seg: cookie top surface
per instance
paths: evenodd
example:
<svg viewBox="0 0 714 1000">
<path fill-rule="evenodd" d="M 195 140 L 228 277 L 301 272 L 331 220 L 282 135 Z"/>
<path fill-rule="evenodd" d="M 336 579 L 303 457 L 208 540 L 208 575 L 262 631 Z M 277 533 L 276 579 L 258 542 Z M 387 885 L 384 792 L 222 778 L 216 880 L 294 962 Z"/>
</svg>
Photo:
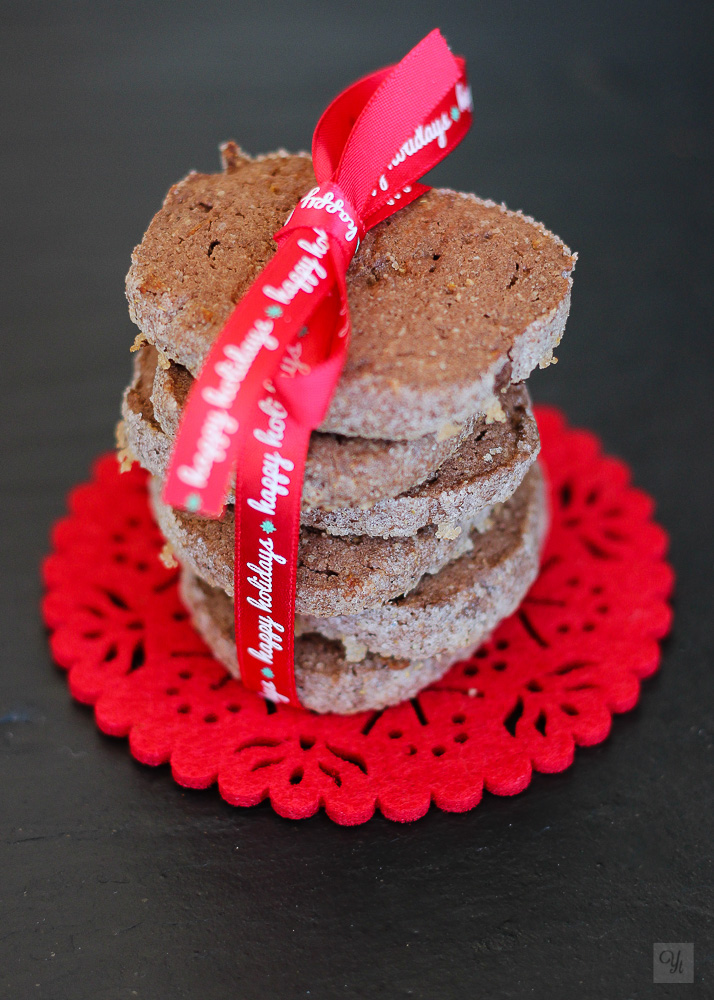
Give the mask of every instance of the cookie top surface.
<svg viewBox="0 0 714 1000">
<path fill-rule="evenodd" d="M 322 429 L 368 437 L 414 437 L 437 430 L 445 421 L 483 410 L 509 363 L 520 381 L 562 336 L 575 258 L 560 240 L 531 219 L 471 195 L 435 189 L 372 229 L 365 237 L 346 276 L 352 327 L 349 357 Z M 278 154 L 249 160 L 230 146 L 223 174 L 192 173 L 172 187 L 134 255 L 126 283 L 131 315 L 146 337 L 168 356 L 196 374 L 229 314 L 275 251 L 274 236 L 301 195 L 315 183 L 309 156 Z"/>
</svg>

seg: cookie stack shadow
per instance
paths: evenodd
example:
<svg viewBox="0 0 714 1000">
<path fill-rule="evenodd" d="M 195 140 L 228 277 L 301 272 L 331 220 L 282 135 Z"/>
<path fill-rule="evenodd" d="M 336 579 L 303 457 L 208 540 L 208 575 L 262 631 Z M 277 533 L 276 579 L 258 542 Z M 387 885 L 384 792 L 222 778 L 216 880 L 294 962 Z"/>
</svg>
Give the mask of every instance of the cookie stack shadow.
<svg viewBox="0 0 714 1000">
<path fill-rule="evenodd" d="M 305 472 L 297 579 L 295 665 L 298 692 L 303 706 L 321 712 L 378 709 L 412 696 L 479 645 L 518 606 L 536 576 L 548 521 L 543 479 L 538 462 L 539 437 L 524 379 L 536 364 L 549 364 L 567 317 L 574 254 L 543 227 L 517 212 L 453 192 L 435 190 L 368 233 L 350 269 L 347 282 L 353 325 L 350 357 L 323 426 L 312 435 Z M 302 192 L 311 186 L 310 158 L 277 154 L 251 160 L 231 144 L 225 147 L 222 174 L 192 174 L 173 188 L 134 255 L 127 283 L 131 314 L 140 327 L 132 382 L 125 392 L 118 434 L 121 458 L 138 462 L 151 473 L 150 499 L 169 554 L 181 564 L 181 595 L 206 643 L 232 673 L 238 675 L 233 627 L 234 510 L 230 493 L 224 518 L 215 522 L 168 507 L 160 498 L 162 482 L 191 383 L 221 325 L 273 247 L 270 237 Z"/>
</svg>

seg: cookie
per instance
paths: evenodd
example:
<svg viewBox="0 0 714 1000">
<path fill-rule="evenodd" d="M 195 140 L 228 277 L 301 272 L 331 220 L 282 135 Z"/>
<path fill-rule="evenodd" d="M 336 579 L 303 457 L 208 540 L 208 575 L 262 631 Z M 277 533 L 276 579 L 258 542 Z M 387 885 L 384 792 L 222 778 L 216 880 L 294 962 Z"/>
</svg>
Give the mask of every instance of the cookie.
<svg viewBox="0 0 714 1000">
<path fill-rule="evenodd" d="M 134 378 L 123 394 L 121 410 L 122 419 L 117 427 L 116 434 L 120 460 L 130 462 L 137 461 L 153 475 L 164 475 L 171 456 L 172 442 L 164 433 L 155 416 L 151 399 L 151 391 L 155 361 L 155 351 L 153 365 L 147 364 L 144 349 L 134 360 Z"/>
<path fill-rule="evenodd" d="M 303 707 L 320 713 L 335 712 L 346 714 L 369 710 L 378 710 L 412 697 L 423 688 L 443 676 L 452 664 L 469 655 L 471 648 L 419 661 L 396 660 L 369 654 L 358 663 L 348 661 L 341 643 L 315 635 L 302 635 L 295 640 L 295 673 L 298 696 Z M 211 587 L 184 568 L 180 582 L 181 595 L 197 629 L 217 659 L 224 664 L 232 675 L 239 678 L 233 626 L 233 602 L 221 589 Z"/>
<path fill-rule="evenodd" d="M 300 616 L 296 620 L 295 665 L 298 694 L 303 705 L 316 711 L 354 712 L 369 708 L 381 708 L 409 697 L 447 672 L 450 665 L 463 658 L 484 641 L 502 619 L 514 611 L 535 578 L 547 520 L 542 477 L 535 466 L 512 501 L 504 505 L 492 530 L 480 538 L 473 551 L 452 563 L 435 576 L 426 576 L 410 594 L 366 615 L 328 621 Z M 213 652 L 234 676 L 239 676 L 234 640 L 233 601 L 221 588 L 213 588 L 184 567 L 180 591 L 198 629 Z M 368 642 L 395 650 L 392 654 L 367 649 Z"/>
<path fill-rule="evenodd" d="M 348 359 L 320 431 L 346 435 L 395 440 L 419 438 L 478 413 L 500 416 L 499 390 L 511 381 L 521 382 L 537 364 L 547 364 L 562 335 L 568 312 L 575 257 L 561 241 L 532 219 L 475 196 L 446 190 L 433 190 L 366 233 L 349 270 L 347 282 L 352 331 Z M 281 153 L 250 159 L 231 144 L 225 150 L 225 171 L 218 174 L 192 173 L 172 188 L 133 255 L 126 284 L 130 311 L 144 338 L 196 375 L 229 314 L 275 251 L 273 236 L 301 196 L 315 183 L 309 156 Z"/>
<path fill-rule="evenodd" d="M 537 576 L 540 554 L 547 526 L 547 509 L 542 473 L 536 463 L 512 498 L 493 512 L 489 529 L 482 533 L 472 532 L 472 549 L 433 575 L 425 575 L 411 591 L 380 606 L 352 616 L 323 617 L 298 615 L 295 628 L 342 641 L 350 656 L 357 659 L 368 651 L 399 658 L 419 659 L 435 656 L 483 640 L 501 620 L 514 612 Z"/>
<path fill-rule="evenodd" d="M 442 536 L 455 529 L 457 524 L 508 498 L 519 484 L 540 449 L 537 427 L 530 408 L 530 401 L 524 386 L 510 388 L 504 399 L 505 422 L 489 424 L 481 419 L 453 458 L 440 466 L 426 483 L 396 498 L 383 500 L 372 506 L 346 507 L 333 510 L 306 506 L 304 488 L 302 524 L 336 535 L 363 534 L 384 538 L 410 535 L 428 524 L 436 524 Z M 127 443 L 142 465 L 155 475 L 163 476 L 169 461 L 172 443 L 157 424 L 152 401 L 145 393 L 150 371 L 149 358 L 143 359 L 144 349 L 138 359 L 136 380 L 125 394 L 123 410 Z M 342 439 L 355 442 L 365 439 Z"/>
<path fill-rule="evenodd" d="M 509 498 L 518 487 L 541 449 L 537 426 L 531 410 L 530 399 L 524 385 L 510 387 L 503 399 L 505 421 L 488 423 L 482 418 L 476 422 L 472 433 L 463 443 L 453 457 L 443 463 L 428 481 L 396 497 L 382 500 L 367 510 L 351 507 L 330 511 L 317 508 L 303 511 L 302 523 L 335 535 L 362 534 L 386 538 L 411 535 L 426 525 L 436 524 L 443 536 L 455 525 Z"/>
<path fill-rule="evenodd" d="M 460 525 L 447 537 L 441 537 L 436 527 L 430 526 L 407 538 L 379 539 L 363 536 L 334 537 L 308 528 L 301 528 L 296 581 L 296 612 L 324 617 L 355 614 L 367 608 L 374 608 L 412 589 L 425 573 L 434 573 L 472 547 L 471 530 L 489 513 L 483 512 Z M 154 477 L 150 482 L 149 496 L 159 527 L 182 563 L 210 584 L 233 594 L 234 540 L 235 512 L 228 507 L 222 520 L 207 519 L 172 508 L 160 500 L 161 481 Z"/>
<path fill-rule="evenodd" d="M 473 431 L 475 418 L 471 417 L 462 424 L 444 425 L 439 435 L 434 434 L 409 441 L 387 441 L 318 433 L 312 434 L 306 463 L 302 499 L 303 507 L 328 510 L 349 506 L 368 507 L 385 498 L 397 496 L 431 477 Z M 152 365 L 155 372 L 151 397 L 155 419 L 172 439 L 177 432 L 179 421 L 193 378 L 187 369 L 173 363 L 164 368 L 156 365 L 154 347 L 144 347 L 140 353 L 142 366 Z"/>
</svg>

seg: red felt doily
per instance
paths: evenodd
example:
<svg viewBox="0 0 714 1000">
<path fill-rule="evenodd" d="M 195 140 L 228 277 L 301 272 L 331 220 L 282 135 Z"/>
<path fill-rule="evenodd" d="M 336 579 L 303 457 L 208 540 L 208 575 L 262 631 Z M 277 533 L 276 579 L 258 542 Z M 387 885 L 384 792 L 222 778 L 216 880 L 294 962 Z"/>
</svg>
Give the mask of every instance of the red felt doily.
<svg viewBox="0 0 714 1000">
<path fill-rule="evenodd" d="M 222 798 L 235 805 L 251 806 L 268 797 L 275 811 L 288 818 L 307 818 L 323 805 L 329 817 L 341 824 L 364 823 L 378 807 L 390 820 L 408 821 L 424 815 L 432 802 L 442 810 L 465 811 L 477 805 L 484 789 L 507 796 L 527 787 L 533 771 L 558 772 L 572 763 L 575 745 L 594 745 L 607 737 L 613 712 L 625 712 L 637 703 L 641 679 L 655 672 L 659 659 L 658 640 L 668 632 L 673 572 L 665 560 L 667 536 L 652 520 L 653 500 L 630 485 L 626 465 L 602 454 L 593 434 L 568 428 L 557 411 L 540 407 L 537 413 L 551 495 L 552 524 L 539 577 L 520 608 L 470 660 L 455 665 L 444 678 L 411 701 L 381 712 L 322 716 L 303 710 L 272 706 L 228 676 L 194 630 L 177 594 L 177 571 L 164 568 L 157 556 L 164 544 L 146 502 L 146 474 L 137 467 L 121 476 L 113 454 L 97 461 L 93 480 L 72 490 L 69 515 L 54 525 L 53 550 L 44 562 L 45 595 L 43 607 L 55 660 L 68 671 L 70 690 L 77 700 L 94 706 L 98 727 L 107 734 L 129 737 L 130 752 L 141 762 L 154 765 L 170 762 L 174 779 L 185 787 L 204 788 L 217 781 Z"/>
</svg>

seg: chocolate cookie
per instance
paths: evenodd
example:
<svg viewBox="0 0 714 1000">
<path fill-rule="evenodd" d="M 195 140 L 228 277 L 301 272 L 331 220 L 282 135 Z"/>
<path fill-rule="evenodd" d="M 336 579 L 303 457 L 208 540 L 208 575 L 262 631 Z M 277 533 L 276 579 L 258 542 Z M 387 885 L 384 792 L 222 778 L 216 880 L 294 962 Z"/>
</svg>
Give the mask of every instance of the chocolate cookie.
<svg viewBox="0 0 714 1000">
<path fill-rule="evenodd" d="M 382 499 L 396 496 L 431 477 L 443 462 L 455 454 L 461 444 L 473 431 L 476 418 L 470 417 L 462 424 L 445 425 L 439 433 L 408 441 L 387 441 L 318 433 L 312 434 L 306 463 L 302 498 L 303 508 L 319 507 L 327 510 L 350 506 L 370 506 Z M 144 347 L 140 353 L 141 368 L 153 365 L 154 375 L 151 402 L 156 420 L 172 439 L 176 434 L 181 414 L 193 380 L 188 370 L 174 363 L 164 368 L 156 365 L 156 350 L 152 347 Z"/>
<path fill-rule="evenodd" d="M 317 712 L 353 713 L 370 709 L 381 709 L 409 698 L 444 674 L 452 664 L 470 654 L 471 648 L 419 661 L 397 660 L 370 654 L 357 663 L 347 660 L 342 644 L 314 634 L 299 636 L 295 642 L 295 672 L 298 695 L 302 706 Z M 180 581 L 181 594 L 196 627 L 216 657 L 234 676 L 239 677 L 233 626 L 233 602 L 222 590 L 210 587 L 198 577 L 184 569 Z"/>
<path fill-rule="evenodd" d="M 375 227 L 365 236 L 347 275 L 352 334 L 348 359 L 321 431 L 371 438 L 410 439 L 437 432 L 447 423 L 462 422 L 477 412 L 500 416 L 499 390 L 510 381 L 521 382 L 537 364 L 547 364 L 566 324 L 575 257 L 560 240 L 531 218 L 471 195 L 435 189 Z M 227 317 L 275 250 L 272 237 L 300 197 L 315 183 L 308 156 L 277 153 L 251 160 L 231 144 L 225 150 L 225 172 L 218 174 L 193 173 L 172 187 L 132 259 L 126 285 L 131 314 L 144 336 L 168 357 L 196 374 Z"/>
<path fill-rule="evenodd" d="M 482 417 L 454 457 L 437 469 L 428 482 L 394 499 L 385 499 L 372 506 L 346 507 L 333 510 L 308 507 L 305 502 L 306 487 L 303 491 L 302 524 L 335 534 L 366 534 L 378 537 L 407 536 L 428 524 L 437 524 L 442 537 L 454 530 L 457 524 L 508 498 L 519 484 L 539 450 L 539 439 L 525 387 L 510 388 L 504 399 L 505 422 L 488 424 Z M 142 465 L 155 475 L 163 477 L 170 457 L 172 443 L 157 424 L 151 399 L 145 393 L 151 377 L 150 355 L 144 358 L 145 347 L 138 359 L 135 381 L 125 394 L 123 408 L 126 442 Z M 348 438 L 343 441 L 376 445 L 365 440 Z M 307 475 L 314 470 L 308 455 Z"/>
<path fill-rule="evenodd" d="M 317 508 L 303 510 L 302 524 L 313 526 L 334 535 L 361 534 L 387 538 L 410 535 L 429 524 L 436 524 L 443 536 L 456 524 L 508 499 L 518 487 L 540 451 L 540 443 L 537 426 L 530 407 L 530 400 L 525 385 L 511 386 L 502 401 L 506 420 L 489 424 L 482 418 L 477 421 L 471 434 L 452 457 L 442 464 L 428 481 L 394 498 L 382 500 L 368 510 L 351 507 L 330 511 Z"/>
<path fill-rule="evenodd" d="M 472 533 L 472 549 L 431 576 L 426 574 L 408 594 L 356 615 L 325 618 L 299 615 L 296 620 L 296 628 L 342 641 L 351 658 L 359 659 L 359 653 L 375 652 L 394 657 L 421 658 L 441 655 L 450 650 L 483 641 L 499 622 L 515 610 L 537 576 L 541 549 L 547 526 L 547 510 L 542 474 L 536 463 L 511 499 L 494 511 L 488 531 Z"/>
<path fill-rule="evenodd" d="M 298 613 L 329 617 L 342 614 L 351 615 L 369 608 L 374 608 L 399 595 L 411 591 L 425 573 L 434 573 L 472 547 L 471 529 L 487 515 L 482 513 L 458 526 L 448 537 L 441 537 L 437 528 L 430 526 L 407 538 L 379 539 L 362 536 L 333 537 L 309 528 L 301 528 L 297 572 L 296 609 Z M 163 503 L 160 497 L 161 483 L 155 477 L 150 484 L 149 495 L 159 527 L 182 563 L 210 584 L 233 594 L 234 542 L 235 515 L 233 508 L 228 508 L 222 520 L 211 520 L 177 510 Z"/>
<path fill-rule="evenodd" d="M 546 516 L 542 479 L 536 467 L 530 472 L 515 498 L 501 509 L 493 529 L 478 540 L 481 544 L 436 575 L 425 577 L 409 595 L 378 610 L 382 622 L 369 611 L 364 616 L 327 620 L 299 616 L 296 622 L 295 659 L 296 681 L 301 704 L 316 711 L 352 712 L 380 708 L 404 700 L 443 675 L 449 667 L 481 644 L 502 618 L 513 612 L 535 577 L 545 529 Z M 195 624 L 214 654 L 234 676 L 240 677 L 236 658 L 232 599 L 219 588 L 213 588 L 184 567 L 180 590 Z M 400 652 L 390 655 L 369 651 L 365 642 L 383 643 Z M 452 642 L 450 652 L 441 648 Z"/>
</svg>

